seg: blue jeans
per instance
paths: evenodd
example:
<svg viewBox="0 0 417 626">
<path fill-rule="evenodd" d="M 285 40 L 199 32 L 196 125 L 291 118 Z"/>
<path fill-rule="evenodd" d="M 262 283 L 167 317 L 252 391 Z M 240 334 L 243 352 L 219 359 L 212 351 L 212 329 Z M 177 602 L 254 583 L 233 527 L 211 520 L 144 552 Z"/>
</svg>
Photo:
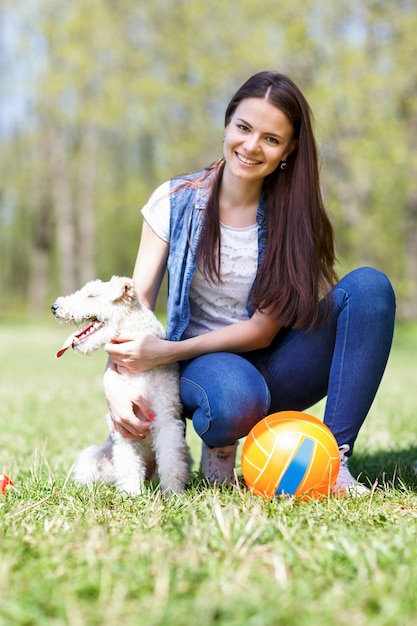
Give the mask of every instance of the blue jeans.
<svg viewBox="0 0 417 626">
<path fill-rule="evenodd" d="M 341 279 L 333 289 L 329 313 L 324 324 L 313 331 L 282 329 L 268 348 L 240 355 L 222 352 L 204 355 L 181 364 L 180 392 L 185 415 L 192 419 L 195 430 L 208 446 L 217 447 L 228 445 L 247 435 L 251 428 L 266 415 L 283 410 L 305 410 L 327 395 L 324 421 L 333 433 L 339 445 L 349 444 L 351 450 L 373 401 L 383 375 L 392 343 L 395 313 L 395 294 L 385 274 L 371 268 L 358 268 Z"/>
</svg>

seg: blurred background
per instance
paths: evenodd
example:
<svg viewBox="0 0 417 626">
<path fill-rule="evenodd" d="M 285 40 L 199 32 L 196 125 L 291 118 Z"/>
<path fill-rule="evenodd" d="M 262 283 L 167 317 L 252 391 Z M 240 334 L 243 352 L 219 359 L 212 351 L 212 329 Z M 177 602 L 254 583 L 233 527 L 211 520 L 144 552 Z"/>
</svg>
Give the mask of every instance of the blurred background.
<svg viewBox="0 0 417 626">
<path fill-rule="evenodd" d="M 313 111 L 321 162 L 324 197 L 337 234 L 338 274 L 368 263 L 388 273 L 397 291 L 399 320 L 417 320 L 417 0 L 293 0 L 289 2 L 240 0 L 0 0 L 0 316 L 3 320 L 50 317 L 49 305 L 58 295 L 71 292 L 91 278 L 131 274 L 140 234 L 140 210 L 157 184 L 173 176 L 208 165 L 222 153 L 224 107 L 239 85 L 254 72 L 270 68 L 288 74 L 303 90 Z"/>
</svg>

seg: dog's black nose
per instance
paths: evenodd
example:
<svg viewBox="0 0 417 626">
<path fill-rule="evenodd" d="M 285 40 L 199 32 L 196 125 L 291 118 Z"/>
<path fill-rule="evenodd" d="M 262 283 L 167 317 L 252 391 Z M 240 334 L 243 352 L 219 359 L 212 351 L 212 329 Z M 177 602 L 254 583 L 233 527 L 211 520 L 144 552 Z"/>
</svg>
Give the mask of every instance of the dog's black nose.
<svg viewBox="0 0 417 626">
<path fill-rule="evenodd" d="M 55 315 L 59 307 L 59 306 L 55 303 L 51 305 L 51 310 L 54 315 Z"/>
</svg>

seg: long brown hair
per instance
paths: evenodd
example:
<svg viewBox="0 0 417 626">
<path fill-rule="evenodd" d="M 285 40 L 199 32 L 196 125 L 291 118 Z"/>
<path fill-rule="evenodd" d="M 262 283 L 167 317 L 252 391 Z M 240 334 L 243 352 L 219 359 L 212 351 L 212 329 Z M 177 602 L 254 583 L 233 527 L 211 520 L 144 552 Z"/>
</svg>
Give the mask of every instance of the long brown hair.
<svg viewBox="0 0 417 626">
<path fill-rule="evenodd" d="M 278 168 L 264 179 L 263 189 L 266 210 L 267 232 L 267 244 L 264 259 L 258 271 L 252 295 L 252 302 L 255 308 L 275 313 L 282 326 L 293 326 L 310 329 L 317 325 L 321 317 L 319 301 L 338 280 L 334 268 L 335 258 L 333 229 L 324 207 L 320 187 L 317 151 L 311 120 L 311 112 L 309 106 L 300 90 L 287 76 L 274 72 L 260 72 L 247 80 L 231 99 L 225 114 L 225 127 L 229 124 L 236 109 L 242 100 L 249 98 L 264 98 L 283 112 L 292 124 L 297 146 L 287 158 L 287 168 L 284 172 Z M 210 280 L 220 279 L 220 255 L 219 192 L 225 160 L 221 159 L 206 171 L 218 170 L 207 206 L 204 231 L 199 250 L 199 266 Z"/>
</svg>

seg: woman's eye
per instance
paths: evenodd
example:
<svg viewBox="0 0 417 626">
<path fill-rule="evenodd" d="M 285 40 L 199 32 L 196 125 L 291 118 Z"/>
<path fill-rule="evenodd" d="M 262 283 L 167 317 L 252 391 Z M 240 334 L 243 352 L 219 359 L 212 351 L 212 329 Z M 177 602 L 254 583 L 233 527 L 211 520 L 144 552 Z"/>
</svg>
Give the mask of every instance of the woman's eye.
<svg viewBox="0 0 417 626">
<path fill-rule="evenodd" d="M 274 137 L 267 137 L 266 140 L 271 143 L 276 144 L 278 144 L 279 143 L 277 139 Z"/>
<path fill-rule="evenodd" d="M 249 131 L 249 129 L 246 125 L 242 124 L 238 124 L 237 126 L 239 130 L 241 130 L 245 132 Z"/>
</svg>

